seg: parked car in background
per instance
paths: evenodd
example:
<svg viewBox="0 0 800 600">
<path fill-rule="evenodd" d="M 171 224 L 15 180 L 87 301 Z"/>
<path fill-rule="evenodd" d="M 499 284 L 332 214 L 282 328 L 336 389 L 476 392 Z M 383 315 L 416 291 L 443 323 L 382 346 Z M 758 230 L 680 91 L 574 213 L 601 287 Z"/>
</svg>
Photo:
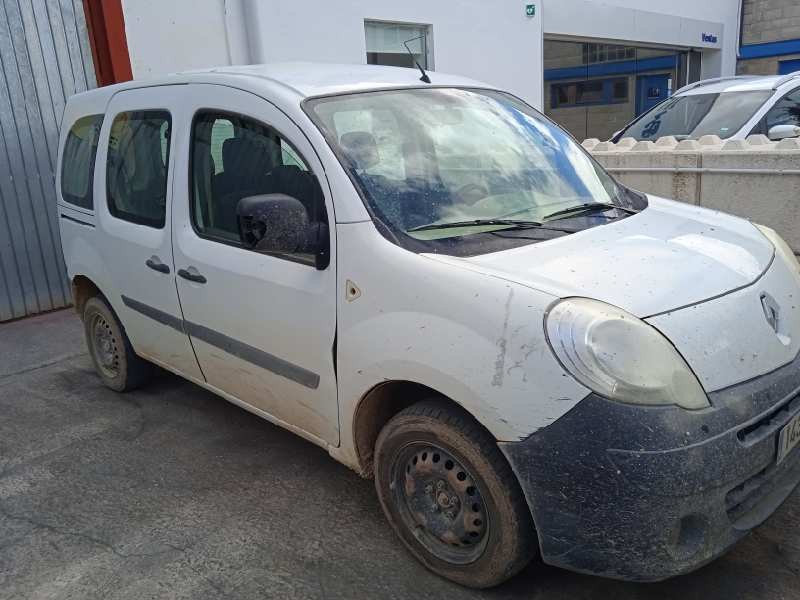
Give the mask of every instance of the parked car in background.
<svg viewBox="0 0 800 600">
<path fill-rule="evenodd" d="M 429 569 L 463 585 L 488 588 L 514 575 L 538 553 L 548 564 L 610 577 L 652 582 L 694 569 L 720 555 L 772 513 L 800 481 L 800 266 L 777 233 L 736 217 L 635 192 L 617 183 L 566 132 L 519 99 L 492 86 L 436 72 L 424 84 L 411 69 L 341 65 L 290 64 L 216 69 L 110 86 L 72 97 L 66 106 L 59 148 L 58 207 L 64 255 L 90 354 L 102 382 L 121 393 L 145 383 L 153 362 L 311 441 L 374 482 L 384 512 L 404 545 Z"/>
<path fill-rule="evenodd" d="M 694 83 L 680 89 L 671 97 L 640 116 L 612 137 L 614 143 L 626 137 L 642 140 L 654 140 L 666 136 L 673 136 L 679 140 L 696 139 L 704 135 L 716 135 L 723 139 L 744 139 L 753 134 L 764 134 L 772 140 L 778 140 L 800 136 L 800 71 L 789 75 L 777 76 L 740 76 L 705 80 Z"/>
</svg>

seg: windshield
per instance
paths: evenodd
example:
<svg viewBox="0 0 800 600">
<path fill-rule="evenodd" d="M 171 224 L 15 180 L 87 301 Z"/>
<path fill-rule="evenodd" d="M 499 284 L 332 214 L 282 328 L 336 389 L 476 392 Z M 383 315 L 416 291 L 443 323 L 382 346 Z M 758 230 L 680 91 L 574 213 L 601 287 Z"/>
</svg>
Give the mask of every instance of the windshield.
<svg viewBox="0 0 800 600">
<path fill-rule="evenodd" d="M 627 191 L 617 185 L 568 134 L 516 98 L 499 92 L 448 88 L 423 88 L 363 93 L 316 98 L 304 105 L 344 164 L 376 219 L 394 232 L 419 240 L 437 240 L 475 235 L 509 226 L 501 223 L 425 228 L 433 224 L 506 219 L 534 222 L 563 209 L 590 203 L 605 203 L 630 206 L 632 200 Z"/>
<path fill-rule="evenodd" d="M 748 91 L 701 94 L 677 96 L 658 105 L 616 136 L 618 140 L 624 137 L 632 137 L 638 140 L 655 140 L 664 136 L 674 136 L 679 139 L 695 139 L 708 134 L 713 134 L 725 139 L 735 134 L 747 122 L 772 94 L 772 91 Z"/>
</svg>

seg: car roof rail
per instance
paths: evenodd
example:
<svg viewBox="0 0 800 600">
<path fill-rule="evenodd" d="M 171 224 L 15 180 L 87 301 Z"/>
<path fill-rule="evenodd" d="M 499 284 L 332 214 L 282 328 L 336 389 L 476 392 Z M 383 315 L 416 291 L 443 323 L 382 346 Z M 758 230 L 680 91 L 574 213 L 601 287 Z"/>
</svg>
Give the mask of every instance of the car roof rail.
<svg viewBox="0 0 800 600">
<path fill-rule="evenodd" d="M 747 80 L 762 77 L 757 75 L 738 75 L 734 76 L 727 76 L 701 80 L 687 85 L 678 89 L 675 93 L 676 94 L 707 85 L 709 85 L 726 81 L 739 80 Z"/>
<path fill-rule="evenodd" d="M 791 73 L 787 74 L 776 81 L 775 85 L 773 86 L 773 90 L 776 90 L 783 85 L 795 79 L 800 79 L 800 71 L 796 71 Z"/>
</svg>

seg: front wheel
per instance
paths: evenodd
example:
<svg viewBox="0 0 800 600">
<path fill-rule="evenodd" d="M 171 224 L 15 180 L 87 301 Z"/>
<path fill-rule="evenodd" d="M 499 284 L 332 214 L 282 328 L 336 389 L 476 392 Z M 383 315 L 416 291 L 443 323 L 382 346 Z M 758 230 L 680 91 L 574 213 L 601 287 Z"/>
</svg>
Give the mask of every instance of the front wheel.
<svg viewBox="0 0 800 600">
<path fill-rule="evenodd" d="M 429 569 L 450 580 L 469 587 L 485 588 L 497 585 L 520 571 L 538 551 L 534 526 L 518 482 L 492 437 L 463 411 L 438 399 L 418 403 L 402 411 L 388 422 L 377 439 L 375 457 L 375 484 L 382 507 L 391 525 L 412 554 Z"/>
</svg>

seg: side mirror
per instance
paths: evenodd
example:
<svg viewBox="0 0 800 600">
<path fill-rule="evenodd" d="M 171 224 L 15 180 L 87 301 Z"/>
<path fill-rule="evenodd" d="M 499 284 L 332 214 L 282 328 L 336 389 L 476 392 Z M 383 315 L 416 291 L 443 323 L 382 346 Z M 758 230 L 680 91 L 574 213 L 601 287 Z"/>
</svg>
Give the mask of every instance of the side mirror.
<svg viewBox="0 0 800 600">
<path fill-rule="evenodd" d="M 237 205 L 236 211 L 241 243 L 248 249 L 267 254 L 284 254 L 303 253 L 315 255 L 315 267 L 322 271 L 329 265 L 329 238 L 327 225 L 323 223 L 310 223 L 306 208 L 297 198 L 283 194 L 266 194 L 242 198 Z"/>
<path fill-rule="evenodd" d="M 777 141 L 788 138 L 800 137 L 800 127 L 789 124 L 784 124 L 782 125 L 776 125 L 770 128 L 768 132 L 768 136 L 770 140 Z"/>
<path fill-rule="evenodd" d="M 303 204 L 295 198 L 282 194 L 266 194 L 242 198 L 238 203 L 236 211 L 241 241 L 245 247 L 262 253 L 290 253 L 299 251 L 309 224 L 307 212 Z"/>
</svg>

